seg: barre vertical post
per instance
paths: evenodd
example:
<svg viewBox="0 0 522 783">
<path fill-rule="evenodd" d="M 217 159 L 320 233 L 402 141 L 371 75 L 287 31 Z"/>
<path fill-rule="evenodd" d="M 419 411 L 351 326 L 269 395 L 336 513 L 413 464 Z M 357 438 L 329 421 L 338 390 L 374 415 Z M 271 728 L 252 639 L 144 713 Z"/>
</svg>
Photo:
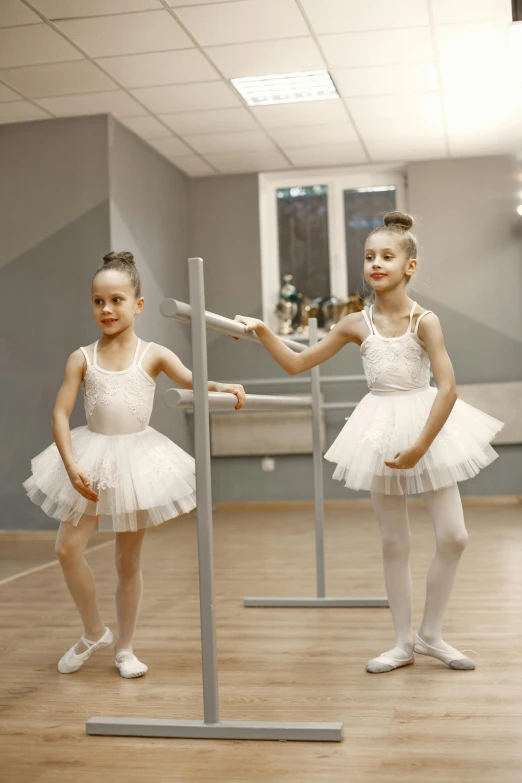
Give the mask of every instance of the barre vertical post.
<svg viewBox="0 0 522 783">
<path fill-rule="evenodd" d="M 325 574 L 324 533 L 324 497 L 322 453 L 321 442 L 321 408 L 320 385 L 320 373 L 319 364 L 311 369 L 312 415 L 313 459 L 314 483 L 315 538 L 316 558 L 317 597 L 322 599 L 326 597 Z M 310 318 L 308 322 L 309 328 L 309 343 L 310 347 L 318 343 L 317 318 Z"/>
<path fill-rule="evenodd" d="M 214 607 L 215 602 L 214 589 L 213 537 L 212 520 L 211 478 L 208 390 L 208 378 L 203 261 L 199 258 L 190 258 L 189 263 L 189 288 L 192 311 L 191 330 L 193 372 L 195 460 L 197 467 L 196 493 L 201 627 L 202 666 L 203 686 L 204 716 L 205 723 L 217 723 L 219 719 L 219 708 L 216 641 Z"/>
</svg>

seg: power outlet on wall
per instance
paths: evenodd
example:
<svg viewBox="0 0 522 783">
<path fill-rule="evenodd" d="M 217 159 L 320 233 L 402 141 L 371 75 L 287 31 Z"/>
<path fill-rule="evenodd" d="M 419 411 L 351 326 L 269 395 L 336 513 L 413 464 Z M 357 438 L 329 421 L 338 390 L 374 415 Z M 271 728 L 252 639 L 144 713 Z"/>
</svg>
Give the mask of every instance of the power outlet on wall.
<svg viewBox="0 0 522 783">
<path fill-rule="evenodd" d="M 261 461 L 261 467 L 262 471 L 267 472 L 273 472 L 275 469 L 275 460 L 271 457 L 264 457 Z"/>
</svg>

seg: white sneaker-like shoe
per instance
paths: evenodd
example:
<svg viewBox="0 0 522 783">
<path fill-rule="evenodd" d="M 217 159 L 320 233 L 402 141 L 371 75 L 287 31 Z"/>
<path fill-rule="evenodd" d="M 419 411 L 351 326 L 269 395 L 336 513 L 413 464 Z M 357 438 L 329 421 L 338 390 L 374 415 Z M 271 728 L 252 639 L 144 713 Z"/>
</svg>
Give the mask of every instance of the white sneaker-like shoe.
<svg viewBox="0 0 522 783">
<path fill-rule="evenodd" d="M 112 632 L 107 626 L 105 632 L 99 640 L 94 642 L 87 639 L 82 635 L 81 640 L 88 649 L 81 653 L 75 651 L 76 644 L 67 651 L 62 657 L 58 663 L 58 670 L 62 673 L 72 673 L 80 669 L 96 650 L 113 645 L 114 637 Z"/>
<path fill-rule="evenodd" d="M 476 668 L 475 664 L 473 660 L 465 656 L 455 648 L 451 648 L 449 651 L 440 649 L 429 645 L 416 634 L 414 646 L 414 651 L 420 654 L 437 658 L 451 668 L 461 670 L 472 670 Z M 468 650 L 477 654 L 474 650 Z"/>
<path fill-rule="evenodd" d="M 126 649 L 118 652 L 115 657 L 115 664 L 119 670 L 122 677 L 129 678 L 134 678 L 143 676 L 148 670 L 148 666 L 140 661 L 131 650 Z"/>
<path fill-rule="evenodd" d="M 415 660 L 414 652 L 409 656 L 402 648 L 396 647 L 391 650 L 385 652 L 379 656 L 369 661 L 366 666 L 366 671 L 372 673 L 380 673 L 387 672 L 400 667 L 413 664 Z"/>
</svg>

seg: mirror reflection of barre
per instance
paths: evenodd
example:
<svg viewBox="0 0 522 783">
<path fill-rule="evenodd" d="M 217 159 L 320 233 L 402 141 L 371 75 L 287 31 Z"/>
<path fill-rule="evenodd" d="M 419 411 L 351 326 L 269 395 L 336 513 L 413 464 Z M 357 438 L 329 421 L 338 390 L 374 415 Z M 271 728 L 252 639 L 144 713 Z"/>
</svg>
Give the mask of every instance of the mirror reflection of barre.
<svg viewBox="0 0 522 783">
<path fill-rule="evenodd" d="M 175 719 L 91 717 L 86 724 L 87 733 L 96 735 L 262 740 L 341 741 L 343 723 L 337 722 L 222 721 L 219 716 L 219 709 L 214 582 L 210 441 L 209 432 L 209 407 L 237 405 L 237 397 L 232 394 L 208 392 L 208 383 L 206 327 L 228 330 L 226 319 L 205 312 L 203 269 L 203 259 L 193 257 L 189 262 L 190 305 L 185 307 L 182 320 L 189 319 L 191 326 L 192 356 L 192 391 L 172 389 L 166 392 L 164 398 L 169 407 L 194 406 L 194 438 L 195 446 L 199 581 L 204 721 Z M 264 409 L 272 409 L 277 405 L 311 407 L 318 414 L 318 389 L 312 389 L 312 396 L 307 398 L 273 397 L 269 395 L 247 395 L 247 405 L 264 405 Z M 167 317 L 180 318 L 172 314 L 171 299 L 161 305 L 161 313 Z M 314 415 L 314 438 L 318 445 L 317 419 Z M 247 338 L 242 325 L 231 321 L 241 332 L 240 337 Z M 305 346 L 296 342 L 297 350 L 304 350 Z"/>
</svg>

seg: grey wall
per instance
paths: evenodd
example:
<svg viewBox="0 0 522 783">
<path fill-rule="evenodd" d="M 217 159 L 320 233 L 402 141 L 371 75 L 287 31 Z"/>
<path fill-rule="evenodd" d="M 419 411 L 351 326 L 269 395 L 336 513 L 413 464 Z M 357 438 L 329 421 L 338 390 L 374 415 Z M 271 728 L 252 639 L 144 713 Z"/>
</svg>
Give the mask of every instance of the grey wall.
<svg viewBox="0 0 522 783">
<path fill-rule="evenodd" d="M 69 353 L 99 338 L 92 316 L 90 288 L 94 273 L 108 249 L 128 249 L 135 253 L 142 278 L 145 307 L 135 326 L 138 336 L 169 346 L 190 367 L 189 331 L 159 316 L 158 305 L 164 295 L 187 299 L 188 210 L 186 177 L 133 134 L 107 115 L 0 126 L 0 194 L 1 236 L 0 265 L 3 305 L 0 312 L 2 447 L 0 451 L 0 529 L 58 528 L 58 524 L 28 500 L 21 483 L 30 475 L 30 460 L 53 441 L 50 424 L 52 411 Z M 163 375 L 158 380 L 152 424 L 192 454 L 191 424 L 181 412 L 167 411 L 160 397 L 171 382 Z M 70 422 L 71 428 L 85 424 L 81 389 Z"/>
<path fill-rule="evenodd" d="M 455 369 L 458 384 L 522 379 L 522 298 L 521 269 L 522 239 L 514 203 L 520 166 L 509 156 L 416 162 L 408 166 L 409 189 L 408 208 L 416 219 L 416 231 L 420 244 L 420 273 L 411 294 L 422 306 L 435 311 L 442 321 L 446 344 Z M 190 253 L 205 258 L 207 308 L 232 318 L 238 313 L 262 318 L 257 175 L 189 179 L 190 207 Z M 259 458 L 213 458 L 213 492 L 216 500 L 308 499 L 312 497 L 312 460 L 306 456 L 276 457 L 276 472 L 262 473 Z M 246 343 L 215 335 L 209 355 L 209 372 L 216 381 L 242 378 L 287 377 L 266 351 Z M 475 478 L 459 484 L 462 494 L 513 494 L 522 492 L 522 445 L 495 447 L 501 457 Z M 349 345 L 321 367 L 322 374 L 358 374 L 363 371 L 358 346 Z M 325 498 L 364 497 L 367 493 L 355 492 L 332 480 L 333 464 L 324 463 Z M 350 384 L 349 390 L 336 386 L 322 386 L 327 400 L 360 399 L 367 389 L 365 384 Z M 331 443 L 346 421 L 342 412 L 327 412 L 327 444 Z M 263 393 L 281 393 L 281 387 L 263 387 Z"/>
<path fill-rule="evenodd" d="M 65 364 L 70 353 L 93 339 L 90 288 L 94 266 L 109 247 L 109 197 L 106 136 L 107 118 L 99 115 L 78 120 L 63 119 L 0 126 L 0 279 L 3 305 L 0 309 L 1 382 L 0 529 L 58 527 L 38 507 L 29 501 L 21 484 L 30 473 L 30 459 L 53 441 L 50 424 L 55 398 L 62 381 Z M 82 399 L 80 394 L 71 418 L 71 428 L 85 423 Z"/>
<path fill-rule="evenodd" d="M 109 159 L 111 248 L 117 250 L 130 250 L 135 256 L 141 276 L 145 307 L 135 323 L 136 332 L 141 338 L 162 344 L 174 351 L 187 366 L 191 367 L 190 330 L 181 324 L 166 319 L 159 314 L 159 304 L 166 296 L 188 301 L 188 200 L 186 176 L 169 163 L 152 148 L 116 121 L 110 117 L 109 134 Z M 182 448 L 192 453 L 192 424 L 182 412 L 166 408 L 162 401 L 162 393 L 174 384 L 162 373 L 157 380 L 154 407 L 150 422 L 151 426 L 166 434 Z"/>
</svg>

